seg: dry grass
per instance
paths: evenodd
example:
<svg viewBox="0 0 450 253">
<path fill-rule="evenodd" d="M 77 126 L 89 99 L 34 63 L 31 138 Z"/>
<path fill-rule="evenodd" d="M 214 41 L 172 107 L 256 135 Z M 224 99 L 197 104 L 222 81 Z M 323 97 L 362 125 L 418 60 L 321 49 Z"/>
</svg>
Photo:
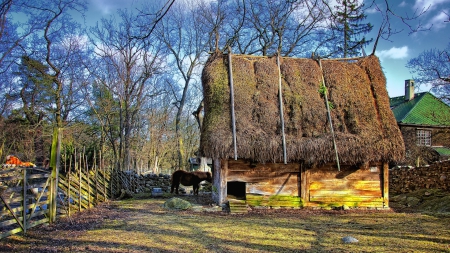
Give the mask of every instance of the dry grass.
<svg viewBox="0 0 450 253">
<path fill-rule="evenodd" d="M 332 60 L 322 61 L 324 78 L 328 93 L 328 100 L 332 108 L 330 112 L 336 137 L 339 155 L 342 163 L 353 165 L 367 162 L 390 161 L 398 161 L 404 157 L 404 147 L 402 138 L 389 104 L 389 99 L 386 88 L 386 81 L 378 59 L 374 55 L 350 62 L 345 62 Z M 283 162 L 282 135 L 278 94 L 278 67 L 275 57 L 254 57 L 243 55 L 233 55 L 232 59 L 237 151 L 239 158 L 253 160 L 259 162 Z M 280 65 L 282 89 L 283 115 L 288 162 L 300 161 L 310 165 L 336 161 L 328 120 L 322 80 L 322 72 L 317 62 L 311 59 L 297 58 L 281 58 Z M 228 55 L 213 54 L 203 70 L 202 84 L 204 89 L 205 116 L 201 139 L 201 149 L 205 156 L 222 159 L 232 158 L 234 153 L 232 138 L 228 60 Z"/>
<path fill-rule="evenodd" d="M 15 235 L 0 241 L 0 252 L 450 252 L 450 214 L 429 215 L 417 213 L 398 213 L 391 211 L 329 211 L 307 210 L 254 210 L 244 215 L 232 215 L 221 212 L 213 213 L 186 211 L 170 211 L 160 208 L 165 199 L 142 198 L 107 203 L 72 217 L 74 224 L 70 224 L 69 220 L 61 221 L 56 224 L 29 231 L 26 236 Z M 345 236 L 352 236 L 358 239 L 359 243 L 345 244 L 340 240 Z"/>
</svg>

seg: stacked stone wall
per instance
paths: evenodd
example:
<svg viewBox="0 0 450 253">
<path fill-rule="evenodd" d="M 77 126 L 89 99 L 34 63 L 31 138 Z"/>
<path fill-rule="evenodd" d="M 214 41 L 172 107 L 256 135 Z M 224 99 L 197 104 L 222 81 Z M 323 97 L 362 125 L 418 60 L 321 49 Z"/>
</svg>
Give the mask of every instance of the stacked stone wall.
<svg viewBox="0 0 450 253">
<path fill-rule="evenodd" d="M 450 191 L 450 161 L 432 163 L 430 166 L 418 167 L 395 167 L 389 170 L 389 191 L 390 195 L 399 195 L 397 194 L 407 193 L 422 189 L 440 189 Z"/>
</svg>

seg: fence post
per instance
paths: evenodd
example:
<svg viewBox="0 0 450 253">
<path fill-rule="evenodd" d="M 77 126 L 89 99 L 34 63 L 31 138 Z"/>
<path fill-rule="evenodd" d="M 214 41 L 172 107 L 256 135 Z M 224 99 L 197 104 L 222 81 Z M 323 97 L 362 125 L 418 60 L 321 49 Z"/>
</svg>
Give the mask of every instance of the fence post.
<svg viewBox="0 0 450 253">
<path fill-rule="evenodd" d="M 81 213 L 82 209 L 82 203 L 81 205 L 82 197 L 82 172 L 81 167 L 82 163 L 81 156 L 81 152 L 79 155 L 79 165 L 78 169 L 79 177 L 79 210 Z"/>
<path fill-rule="evenodd" d="M 95 198 L 96 196 L 95 201 L 95 202 L 97 205 L 99 201 L 98 192 L 98 172 L 96 156 L 96 152 L 94 149 L 94 159 L 93 164 L 95 172 Z"/>
<path fill-rule="evenodd" d="M 26 233 L 27 225 L 27 219 L 26 215 L 27 209 L 27 202 L 26 204 L 27 196 L 27 172 L 26 168 L 23 168 L 23 231 L 24 235 Z"/>
<path fill-rule="evenodd" d="M 72 160 L 72 156 L 70 156 L 69 159 L 69 165 L 67 177 L 68 187 L 68 216 L 69 218 L 71 214 L 70 212 L 71 204 L 70 199 L 71 201 L 71 170 Z"/>
<path fill-rule="evenodd" d="M 85 168 L 86 177 L 87 187 L 87 196 L 88 208 L 91 208 L 91 192 L 90 181 L 91 183 L 90 177 L 89 168 L 87 160 L 87 157 L 85 152 L 85 148 L 83 146 L 83 157 Z"/>
<path fill-rule="evenodd" d="M 107 197 L 106 179 L 106 172 L 107 171 L 103 170 L 103 177 L 102 175 L 103 180 L 104 192 L 103 191 L 104 197 L 104 201 L 106 201 Z M 99 154 L 99 166 L 100 171 L 102 171 L 103 167 L 102 153 L 100 149 Z"/>
</svg>

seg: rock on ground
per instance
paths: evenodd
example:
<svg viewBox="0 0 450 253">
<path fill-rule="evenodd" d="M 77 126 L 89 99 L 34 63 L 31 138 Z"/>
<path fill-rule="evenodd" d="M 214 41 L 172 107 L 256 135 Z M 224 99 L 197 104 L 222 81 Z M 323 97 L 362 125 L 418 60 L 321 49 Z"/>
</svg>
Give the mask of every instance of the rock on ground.
<svg viewBox="0 0 450 253">
<path fill-rule="evenodd" d="M 185 200 L 178 198 L 175 197 L 168 200 L 163 204 L 163 208 L 170 209 L 182 210 L 186 210 L 192 207 L 192 204 L 189 202 Z"/>
</svg>

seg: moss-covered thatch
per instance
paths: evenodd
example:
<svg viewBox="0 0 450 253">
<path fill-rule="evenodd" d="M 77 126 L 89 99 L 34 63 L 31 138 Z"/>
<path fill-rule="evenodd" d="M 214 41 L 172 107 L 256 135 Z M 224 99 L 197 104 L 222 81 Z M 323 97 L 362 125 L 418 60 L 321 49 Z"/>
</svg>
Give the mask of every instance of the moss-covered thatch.
<svg viewBox="0 0 450 253">
<path fill-rule="evenodd" d="M 389 100 L 385 85 L 386 81 L 378 59 L 374 55 L 351 62 L 332 60 L 322 60 L 323 73 L 329 94 L 329 102 L 340 161 L 345 164 L 355 164 L 376 161 L 390 162 L 402 159 L 405 151 L 402 137 L 389 106 Z M 263 162 L 283 162 L 283 155 L 281 125 L 278 97 L 278 70 L 275 58 L 233 55 L 232 60 L 236 124 L 237 152 L 239 158 Z M 289 163 L 303 161 L 310 164 L 325 163 L 335 161 L 335 155 L 324 96 L 321 91 L 322 81 L 322 72 L 317 61 L 311 59 L 281 58 L 281 67 L 287 159 Z M 230 88 L 228 74 L 228 55 L 214 54 L 209 59 L 203 71 L 202 81 L 204 90 L 205 116 L 201 139 L 201 150 L 204 156 L 221 159 L 234 157 L 230 102 Z"/>
</svg>

